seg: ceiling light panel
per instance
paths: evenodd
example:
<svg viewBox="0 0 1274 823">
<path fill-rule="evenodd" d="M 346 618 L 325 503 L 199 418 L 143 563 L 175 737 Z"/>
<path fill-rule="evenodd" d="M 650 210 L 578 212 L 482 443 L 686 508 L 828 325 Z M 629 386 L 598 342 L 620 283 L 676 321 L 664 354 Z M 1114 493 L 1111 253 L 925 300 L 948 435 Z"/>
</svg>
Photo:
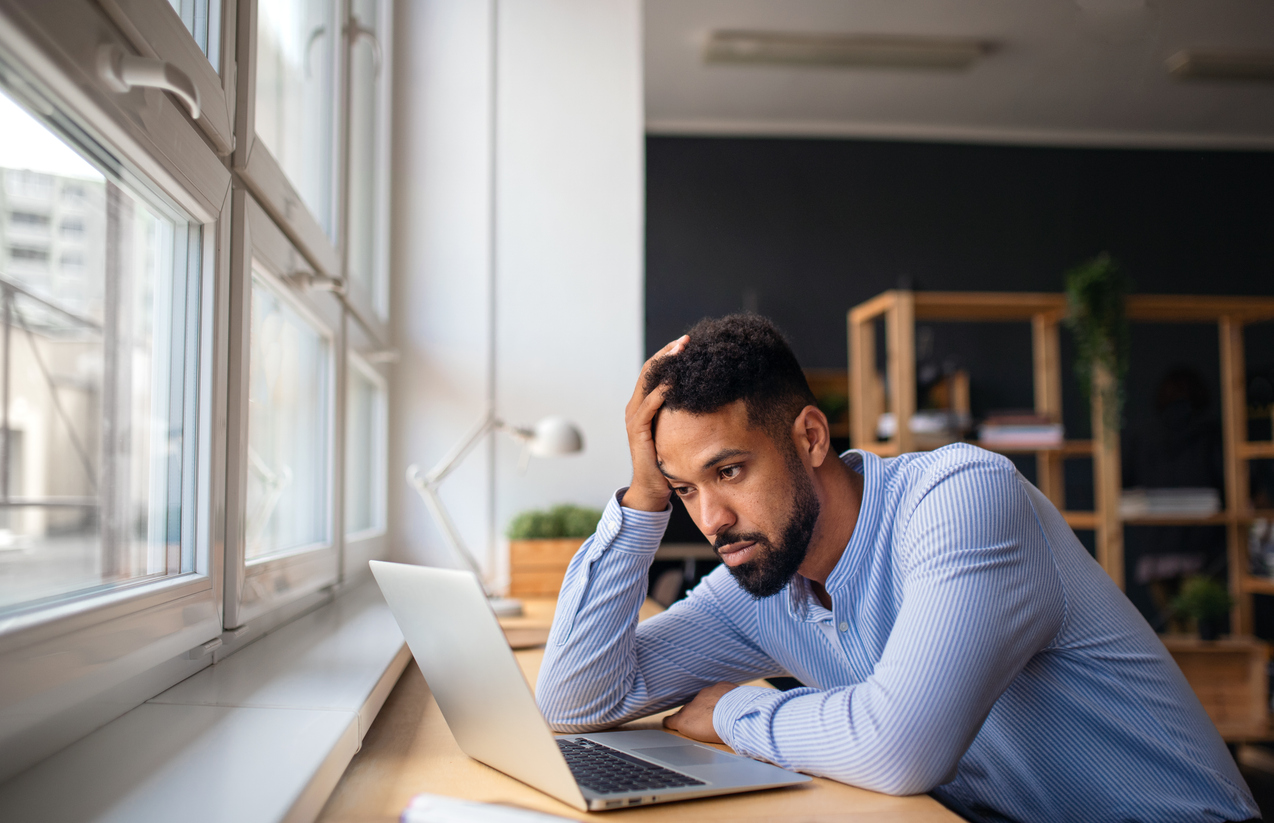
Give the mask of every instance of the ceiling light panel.
<svg viewBox="0 0 1274 823">
<path fill-rule="evenodd" d="M 709 63 L 795 65 L 846 68 L 874 68 L 940 70 L 964 70 L 995 48 L 990 41 L 967 38 L 848 34 L 810 34 L 762 31 L 720 30 L 710 33 L 703 50 L 704 61 Z"/>
<path fill-rule="evenodd" d="M 1274 50 L 1209 50 L 1191 49 L 1178 52 L 1166 61 L 1166 69 L 1174 78 L 1231 81 L 1274 81 Z"/>
</svg>

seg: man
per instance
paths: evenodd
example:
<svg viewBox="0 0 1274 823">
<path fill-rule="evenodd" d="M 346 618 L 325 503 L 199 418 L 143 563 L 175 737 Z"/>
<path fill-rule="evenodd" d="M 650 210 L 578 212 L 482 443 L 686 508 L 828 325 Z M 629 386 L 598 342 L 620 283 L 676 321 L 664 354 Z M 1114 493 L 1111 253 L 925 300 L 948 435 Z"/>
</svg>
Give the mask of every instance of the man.
<svg viewBox="0 0 1274 823">
<path fill-rule="evenodd" d="M 753 315 L 703 321 L 647 362 L 626 412 L 634 481 L 611 500 L 594 536 L 580 549 L 567 572 L 537 689 L 540 706 L 554 728 L 572 732 L 595 730 L 685 703 L 664 724 L 698 740 L 726 743 L 742 754 L 893 795 L 928 792 L 951 809 L 972 820 L 1242 821 L 1260 814 L 1227 749 L 1174 663 L 1144 620 L 1087 553 L 1054 507 L 1003 458 L 965 444 L 886 460 L 867 453 L 829 454 L 829 429 L 788 346 L 770 322 Z M 671 494 L 677 494 L 724 562 L 684 600 L 638 626 L 649 566 L 665 527 Z M 785 692 L 736 684 L 773 675 L 792 675 L 807 686 Z"/>
</svg>

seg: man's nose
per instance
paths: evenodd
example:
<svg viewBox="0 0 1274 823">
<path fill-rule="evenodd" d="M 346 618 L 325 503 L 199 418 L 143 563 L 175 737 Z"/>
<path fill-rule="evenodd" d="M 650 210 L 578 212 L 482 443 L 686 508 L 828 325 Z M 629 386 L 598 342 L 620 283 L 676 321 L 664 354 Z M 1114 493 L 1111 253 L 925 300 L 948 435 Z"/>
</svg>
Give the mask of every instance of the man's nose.
<svg viewBox="0 0 1274 823">
<path fill-rule="evenodd" d="M 712 492 L 700 492 L 700 528 L 709 538 L 713 538 L 732 527 L 736 521 L 733 511 L 722 497 Z"/>
</svg>

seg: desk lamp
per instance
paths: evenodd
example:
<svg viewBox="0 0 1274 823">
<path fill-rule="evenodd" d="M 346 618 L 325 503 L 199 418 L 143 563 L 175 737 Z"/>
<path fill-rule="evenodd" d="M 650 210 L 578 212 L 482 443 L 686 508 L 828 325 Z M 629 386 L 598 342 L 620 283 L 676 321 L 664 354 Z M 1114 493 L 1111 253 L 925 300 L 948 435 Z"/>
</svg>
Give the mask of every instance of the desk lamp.
<svg viewBox="0 0 1274 823">
<path fill-rule="evenodd" d="M 583 439 L 577 427 L 563 418 L 554 416 L 543 418 L 531 429 L 512 426 L 496 417 L 494 412 L 490 412 L 427 473 L 422 476 L 416 463 L 409 466 L 406 473 L 407 482 L 418 492 L 430 511 L 453 555 L 463 561 L 476 576 L 487 593 L 492 608 L 499 616 L 516 616 L 522 613 L 521 603 L 516 599 L 493 596 L 487 588 L 477 562 L 465 546 L 437 491 L 443 480 L 454 470 L 485 435 L 492 430 L 504 431 L 523 444 L 520 467 L 524 470 L 530 456 L 551 457 L 582 451 Z"/>
</svg>

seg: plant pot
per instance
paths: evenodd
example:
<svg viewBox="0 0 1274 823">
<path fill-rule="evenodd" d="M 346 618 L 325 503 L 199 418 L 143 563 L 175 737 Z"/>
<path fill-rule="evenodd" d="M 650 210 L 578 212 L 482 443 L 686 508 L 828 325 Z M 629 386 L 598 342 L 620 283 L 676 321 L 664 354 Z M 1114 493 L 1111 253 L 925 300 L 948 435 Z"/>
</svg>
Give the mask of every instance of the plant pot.
<svg viewBox="0 0 1274 823">
<path fill-rule="evenodd" d="M 584 538 L 562 538 L 554 539 L 510 540 L 510 596 L 554 596 L 559 592 L 566 569 L 573 556 L 584 542 Z"/>
<path fill-rule="evenodd" d="M 1214 641 L 1218 639 L 1220 635 L 1220 621 L 1215 619 L 1200 618 L 1196 621 L 1200 640 L 1207 641 Z"/>
</svg>

